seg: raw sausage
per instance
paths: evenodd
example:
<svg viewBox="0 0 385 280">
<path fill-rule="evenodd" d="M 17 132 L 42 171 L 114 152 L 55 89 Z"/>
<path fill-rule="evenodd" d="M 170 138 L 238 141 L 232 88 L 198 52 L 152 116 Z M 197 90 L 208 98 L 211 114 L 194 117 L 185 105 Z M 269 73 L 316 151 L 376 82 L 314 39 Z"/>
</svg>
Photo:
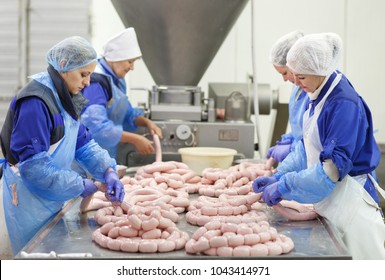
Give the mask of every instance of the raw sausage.
<svg viewBox="0 0 385 280">
<path fill-rule="evenodd" d="M 154 133 L 153 136 L 153 140 L 155 144 L 156 160 L 156 162 L 161 162 L 162 160 L 162 152 L 161 147 L 160 140 L 158 135 Z"/>
<path fill-rule="evenodd" d="M 280 203 L 277 204 L 272 207 L 276 211 L 284 217 L 288 219 L 289 220 L 296 221 L 300 221 L 311 220 L 316 219 L 318 215 L 314 210 L 310 209 L 304 210 L 306 208 L 302 208 L 302 212 L 300 212 L 292 208 L 286 207 L 285 207 Z"/>
<path fill-rule="evenodd" d="M 229 257 L 234 256 L 238 257 L 259 256 L 275 256 L 290 252 L 294 247 L 293 241 L 288 237 L 282 234 L 277 234 L 276 229 L 270 226 L 268 222 L 264 221 L 255 223 L 244 223 L 236 224 L 221 222 L 216 220 L 207 223 L 195 231 L 191 238 L 186 244 L 185 249 L 188 254 L 203 254 L 213 256 L 225 256 Z"/>
</svg>

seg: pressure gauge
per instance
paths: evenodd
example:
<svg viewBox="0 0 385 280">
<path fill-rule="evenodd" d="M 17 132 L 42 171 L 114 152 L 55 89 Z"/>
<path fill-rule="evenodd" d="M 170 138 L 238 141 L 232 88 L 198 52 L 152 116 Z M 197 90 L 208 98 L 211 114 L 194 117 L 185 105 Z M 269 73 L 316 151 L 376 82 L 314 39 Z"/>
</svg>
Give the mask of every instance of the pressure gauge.
<svg viewBox="0 0 385 280">
<path fill-rule="evenodd" d="M 183 125 L 179 125 L 176 129 L 176 136 L 181 140 L 186 140 L 190 137 L 192 133 L 190 127 L 187 125 L 181 124 Z"/>
</svg>

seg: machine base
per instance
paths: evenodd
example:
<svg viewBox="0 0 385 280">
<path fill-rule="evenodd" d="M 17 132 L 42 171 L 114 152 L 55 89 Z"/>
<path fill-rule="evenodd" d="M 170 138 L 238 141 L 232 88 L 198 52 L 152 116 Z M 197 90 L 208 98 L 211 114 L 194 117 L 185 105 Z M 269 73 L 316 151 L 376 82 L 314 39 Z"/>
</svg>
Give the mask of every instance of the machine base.
<svg viewBox="0 0 385 280">
<path fill-rule="evenodd" d="M 192 147 L 196 146 L 205 147 L 219 147 L 235 149 L 238 153 L 234 160 L 244 158 L 254 158 L 254 133 L 255 127 L 252 122 L 237 123 L 217 122 L 202 122 L 168 121 L 154 121 L 162 129 L 163 139 L 161 139 L 162 157 L 162 161 L 182 161 L 178 149 L 184 147 Z M 153 154 L 144 157 L 137 153 L 134 146 L 130 144 L 121 144 L 118 145 L 117 160 L 118 164 L 122 164 L 130 167 L 135 166 L 141 166 L 155 162 L 155 155 Z M 150 139 L 152 138 L 145 129 L 141 128 L 136 132 L 143 135 Z"/>
</svg>

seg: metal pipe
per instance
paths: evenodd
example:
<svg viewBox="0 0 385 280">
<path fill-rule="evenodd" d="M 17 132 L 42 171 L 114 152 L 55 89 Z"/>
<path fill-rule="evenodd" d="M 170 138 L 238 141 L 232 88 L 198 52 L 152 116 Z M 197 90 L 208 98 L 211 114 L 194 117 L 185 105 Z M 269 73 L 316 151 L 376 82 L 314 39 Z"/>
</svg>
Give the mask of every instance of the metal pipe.
<svg viewBox="0 0 385 280">
<path fill-rule="evenodd" d="M 256 130 L 258 146 L 258 150 L 260 158 L 262 158 L 264 154 L 264 151 L 263 146 L 261 142 L 259 120 L 259 99 L 258 92 L 257 73 L 255 47 L 254 42 L 256 37 L 255 34 L 255 30 L 254 26 L 255 24 L 254 20 L 255 16 L 254 9 L 254 0 L 251 0 L 251 34 L 252 41 L 251 39 L 252 62 L 253 76 L 253 81 L 252 86 L 253 84 L 254 106 L 255 126 Z"/>
</svg>

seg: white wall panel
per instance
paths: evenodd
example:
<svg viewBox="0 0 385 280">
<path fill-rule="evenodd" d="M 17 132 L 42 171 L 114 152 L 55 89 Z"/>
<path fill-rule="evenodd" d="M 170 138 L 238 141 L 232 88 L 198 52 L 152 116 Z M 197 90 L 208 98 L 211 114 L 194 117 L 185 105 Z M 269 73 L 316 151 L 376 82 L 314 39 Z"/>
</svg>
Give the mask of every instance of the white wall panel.
<svg viewBox="0 0 385 280">
<path fill-rule="evenodd" d="M 372 112 L 374 127 L 378 131 L 375 135 L 377 142 L 385 143 L 385 107 L 384 102 L 385 98 L 385 88 L 382 82 L 384 81 L 385 51 L 385 1 L 381 0 L 370 0 L 366 1 L 354 0 L 348 0 L 346 9 L 347 13 L 346 36 L 345 44 L 346 58 L 346 67 L 345 72 L 356 89 L 365 100 L 369 106 Z"/>
<path fill-rule="evenodd" d="M 47 51 L 56 43 L 69 36 L 78 35 L 89 39 L 90 30 L 89 23 L 90 0 L 84 0 L 80 1 L 76 0 L 56 1 L 44 0 L 31 0 L 29 18 L 30 16 L 29 31 L 29 66 L 28 73 L 32 74 L 46 70 L 47 65 L 45 58 Z"/>
<path fill-rule="evenodd" d="M 14 94 L 17 89 L 18 81 L 18 65 L 19 61 L 18 59 L 19 55 L 18 44 L 18 1 L 12 0 L 1 0 L 0 3 L 0 98 L 7 99 Z"/>
</svg>

